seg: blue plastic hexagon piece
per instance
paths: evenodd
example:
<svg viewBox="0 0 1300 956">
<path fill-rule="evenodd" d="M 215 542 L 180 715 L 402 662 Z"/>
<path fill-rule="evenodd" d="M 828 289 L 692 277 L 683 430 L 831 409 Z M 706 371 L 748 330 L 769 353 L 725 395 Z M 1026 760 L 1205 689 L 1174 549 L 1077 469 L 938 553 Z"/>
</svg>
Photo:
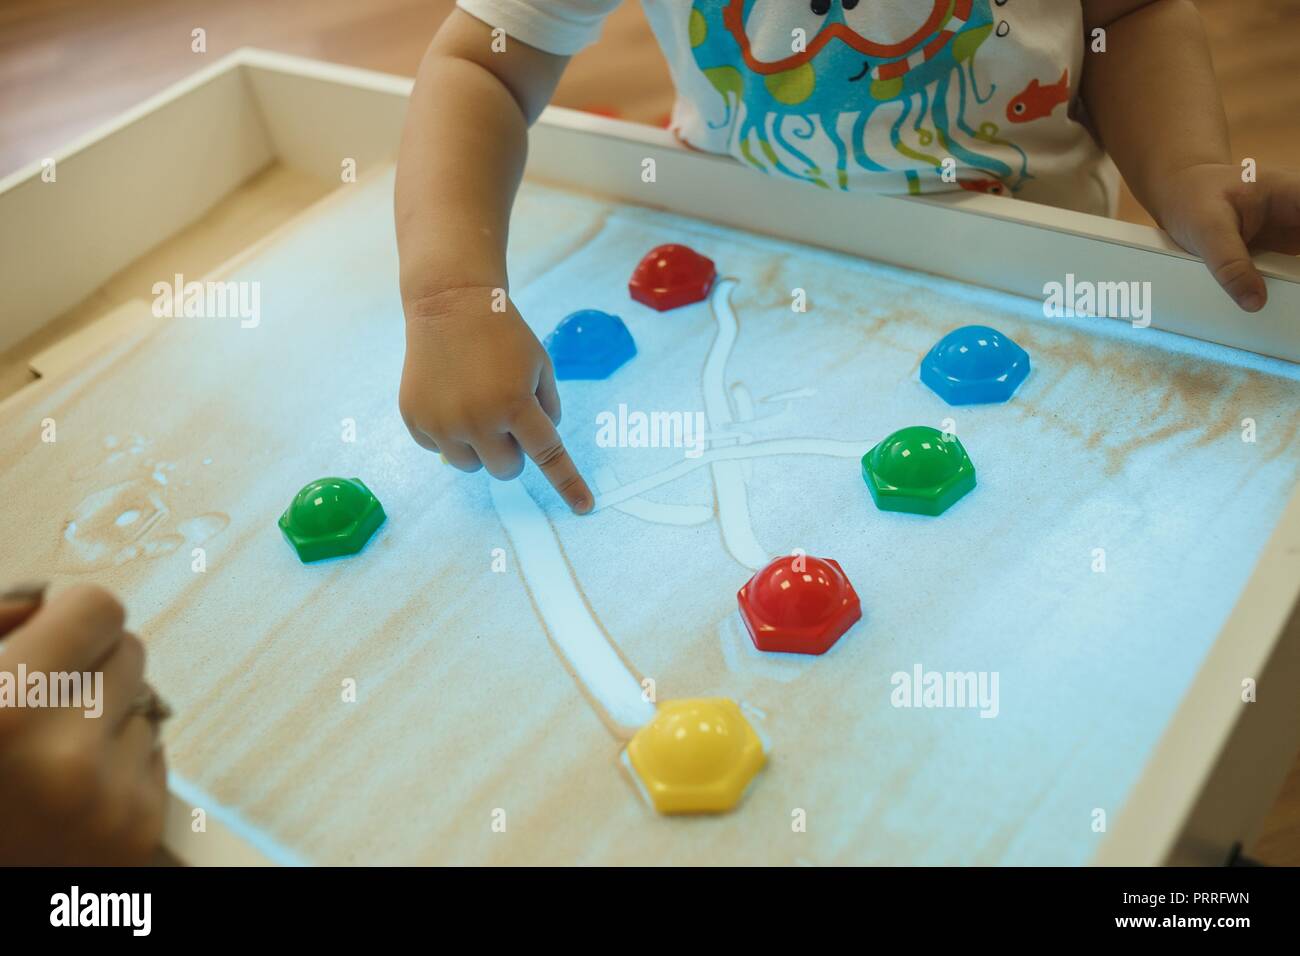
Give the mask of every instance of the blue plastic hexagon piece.
<svg viewBox="0 0 1300 956">
<path fill-rule="evenodd" d="M 971 324 L 951 331 L 932 347 L 921 363 L 920 376 L 922 381 L 949 404 L 953 406 L 1004 402 L 1011 398 L 1030 371 L 1029 354 L 1009 337 L 990 327 Z"/>
<path fill-rule="evenodd" d="M 544 344 L 552 359 L 557 380 L 596 380 L 606 378 L 637 354 L 635 343 L 625 324 L 619 317 L 596 310 L 582 310 L 568 315 L 546 338 Z"/>
</svg>

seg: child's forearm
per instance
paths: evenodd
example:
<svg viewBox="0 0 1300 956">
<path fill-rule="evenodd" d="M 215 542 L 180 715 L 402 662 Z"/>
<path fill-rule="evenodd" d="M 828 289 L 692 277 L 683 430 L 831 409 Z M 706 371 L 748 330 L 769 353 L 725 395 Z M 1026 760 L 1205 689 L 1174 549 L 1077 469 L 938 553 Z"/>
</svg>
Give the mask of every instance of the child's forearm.
<svg viewBox="0 0 1300 956">
<path fill-rule="evenodd" d="M 1083 79 L 1083 95 L 1090 117 L 1102 141 L 1138 200 L 1159 220 L 1164 200 L 1162 186 L 1174 171 L 1201 164 L 1230 162 L 1227 125 L 1202 22 L 1190 0 L 1085 0 L 1088 50 Z M 1093 28 L 1106 30 L 1106 52 L 1091 52 Z"/>
<path fill-rule="evenodd" d="M 498 36 L 485 24 L 456 9 L 438 32 L 422 62 L 413 89 L 400 148 L 395 195 L 395 212 L 403 301 L 408 307 L 450 289 L 472 287 L 508 288 L 505 262 L 509 215 L 522 174 L 527 147 L 527 130 L 549 100 L 568 60 Z"/>
<path fill-rule="evenodd" d="M 396 222 L 403 300 L 410 306 L 452 287 L 507 287 L 505 259 L 509 212 L 521 176 L 526 151 L 527 121 L 513 97 L 495 77 L 476 64 L 429 50 L 419 70 L 401 143 L 395 192 Z"/>
</svg>

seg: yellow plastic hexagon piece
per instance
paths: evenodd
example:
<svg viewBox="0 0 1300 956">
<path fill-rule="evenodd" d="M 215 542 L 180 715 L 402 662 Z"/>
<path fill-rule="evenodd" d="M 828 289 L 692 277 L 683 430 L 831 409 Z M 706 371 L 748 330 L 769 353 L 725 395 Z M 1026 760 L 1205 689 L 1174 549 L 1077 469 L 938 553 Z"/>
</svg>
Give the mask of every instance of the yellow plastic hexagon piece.
<svg viewBox="0 0 1300 956">
<path fill-rule="evenodd" d="M 627 758 L 658 812 L 666 814 L 715 813 L 730 811 L 740 800 L 749 783 L 766 762 L 762 742 L 733 699 L 701 698 L 666 701 L 659 706 L 657 716 L 638 731 L 627 746 Z"/>
</svg>

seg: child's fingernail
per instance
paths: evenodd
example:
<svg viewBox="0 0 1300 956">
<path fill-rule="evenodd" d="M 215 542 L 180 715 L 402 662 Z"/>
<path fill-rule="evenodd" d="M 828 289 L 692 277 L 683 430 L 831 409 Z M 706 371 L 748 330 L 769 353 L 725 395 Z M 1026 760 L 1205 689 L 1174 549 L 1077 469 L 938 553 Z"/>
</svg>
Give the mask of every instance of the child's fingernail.
<svg viewBox="0 0 1300 956">
<path fill-rule="evenodd" d="M 1255 312 L 1260 310 L 1264 305 L 1264 297 L 1258 293 L 1251 292 L 1243 296 L 1239 303 L 1242 308 L 1249 312 Z"/>
<path fill-rule="evenodd" d="M 587 513 L 591 510 L 591 503 L 587 498 L 583 497 L 574 500 L 572 506 L 573 510 L 576 514 L 583 515 Z"/>
</svg>

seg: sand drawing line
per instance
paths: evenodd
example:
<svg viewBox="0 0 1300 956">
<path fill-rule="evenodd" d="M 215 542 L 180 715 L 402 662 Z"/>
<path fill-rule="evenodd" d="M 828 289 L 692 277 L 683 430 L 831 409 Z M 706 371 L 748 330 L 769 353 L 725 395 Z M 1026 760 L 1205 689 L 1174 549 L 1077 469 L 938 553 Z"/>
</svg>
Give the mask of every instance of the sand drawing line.
<svg viewBox="0 0 1300 956">
<path fill-rule="evenodd" d="M 520 570 L 550 636 L 585 691 L 590 695 L 619 736 L 629 738 L 655 715 L 654 704 L 644 699 L 640 679 L 629 669 L 592 614 L 562 552 L 560 544 L 552 526 L 521 481 L 489 481 L 493 503 L 518 558 Z"/>
<path fill-rule="evenodd" d="M 616 509 L 644 521 L 658 524 L 687 526 L 704 524 L 714 517 L 713 509 L 706 505 L 680 504 L 642 500 L 633 498 L 614 505 Z M 617 487 L 617 476 L 609 466 L 599 466 L 592 470 L 592 479 L 598 491 L 612 490 Z"/>
<path fill-rule="evenodd" d="M 815 438 L 783 438 L 756 441 L 751 444 L 708 449 L 697 458 L 683 460 L 658 472 L 597 494 L 595 498 L 594 511 L 612 507 L 662 485 L 670 483 L 699 468 L 719 460 L 745 460 L 784 455 L 806 455 L 845 458 L 859 458 L 875 443 L 870 441 L 849 441 Z"/>
<path fill-rule="evenodd" d="M 811 397 L 816 394 L 814 389 L 806 387 L 801 387 L 795 389 L 783 391 L 764 396 L 760 400 L 765 403 L 777 404 L 778 403 L 788 402 L 794 399 Z"/>
<path fill-rule="evenodd" d="M 758 541 L 753 529 L 749 513 L 744 462 L 719 458 L 710 464 L 716 491 L 719 525 L 724 545 L 738 563 L 752 570 L 757 570 L 767 564 L 771 556 Z M 710 297 L 710 303 L 717 325 L 717 332 L 706 360 L 703 375 L 705 412 L 710 431 L 718 431 L 734 423 L 725 378 L 727 365 L 738 334 L 738 323 L 730 302 L 730 294 L 737 284 L 736 279 L 724 278 L 717 283 Z"/>
</svg>

